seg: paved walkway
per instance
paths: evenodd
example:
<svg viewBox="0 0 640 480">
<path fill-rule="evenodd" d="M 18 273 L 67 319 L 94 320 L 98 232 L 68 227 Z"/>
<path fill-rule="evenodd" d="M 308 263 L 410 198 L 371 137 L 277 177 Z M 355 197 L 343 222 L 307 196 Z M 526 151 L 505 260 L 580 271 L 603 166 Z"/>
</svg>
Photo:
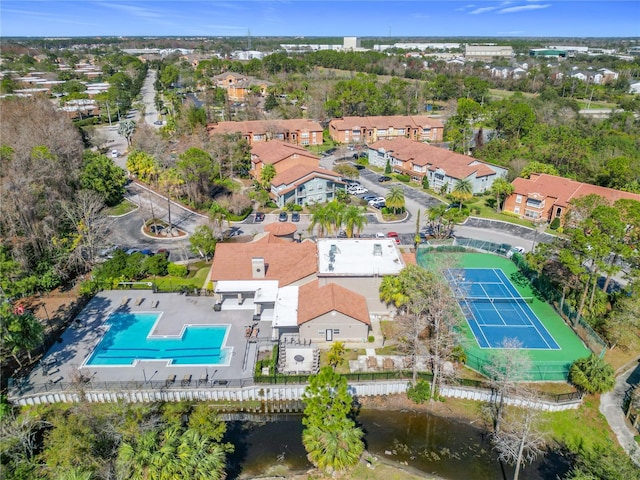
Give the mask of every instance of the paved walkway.
<svg viewBox="0 0 640 480">
<path fill-rule="evenodd" d="M 638 434 L 632 427 L 626 418 L 622 406 L 626 391 L 629 390 L 632 384 L 638 381 L 636 377 L 640 375 L 640 367 L 636 362 L 623 373 L 616 378 L 616 384 L 613 391 L 601 395 L 600 411 L 605 417 L 611 429 L 617 437 L 619 443 L 631 458 L 634 463 L 640 467 L 640 449 L 634 438 L 634 433 Z M 634 374 L 634 381 L 629 382 L 629 377 Z"/>
</svg>

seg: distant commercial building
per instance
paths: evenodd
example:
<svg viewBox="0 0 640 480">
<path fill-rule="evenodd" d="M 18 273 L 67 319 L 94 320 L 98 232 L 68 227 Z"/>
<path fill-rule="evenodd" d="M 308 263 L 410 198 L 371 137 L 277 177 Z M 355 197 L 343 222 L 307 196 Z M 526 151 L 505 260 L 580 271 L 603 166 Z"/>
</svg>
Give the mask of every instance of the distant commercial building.
<svg viewBox="0 0 640 480">
<path fill-rule="evenodd" d="M 464 55 L 467 60 L 490 60 L 496 58 L 512 58 L 514 54 L 512 46 L 504 46 L 489 44 L 484 45 L 465 45 L 465 51 Z"/>
<path fill-rule="evenodd" d="M 567 52 L 568 51 L 564 50 L 545 48 L 539 48 L 535 49 L 529 49 L 529 56 L 534 57 L 545 57 L 566 58 L 567 56 Z"/>
<path fill-rule="evenodd" d="M 343 47 L 345 51 L 353 51 L 361 48 L 361 41 L 359 37 L 344 37 L 343 42 Z"/>
</svg>

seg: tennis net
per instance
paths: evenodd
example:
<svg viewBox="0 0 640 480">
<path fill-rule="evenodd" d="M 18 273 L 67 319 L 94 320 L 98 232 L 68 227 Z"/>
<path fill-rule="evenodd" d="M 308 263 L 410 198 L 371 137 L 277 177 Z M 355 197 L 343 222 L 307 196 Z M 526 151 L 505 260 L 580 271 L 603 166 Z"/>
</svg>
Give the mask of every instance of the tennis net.
<svg viewBox="0 0 640 480">
<path fill-rule="evenodd" d="M 482 297 L 458 297 L 457 300 L 459 301 L 473 303 L 515 303 L 522 304 L 526 303 L 529 304 L 533 303 L 533 297 L 500 297 L 496 298 Z"/>
</svg>

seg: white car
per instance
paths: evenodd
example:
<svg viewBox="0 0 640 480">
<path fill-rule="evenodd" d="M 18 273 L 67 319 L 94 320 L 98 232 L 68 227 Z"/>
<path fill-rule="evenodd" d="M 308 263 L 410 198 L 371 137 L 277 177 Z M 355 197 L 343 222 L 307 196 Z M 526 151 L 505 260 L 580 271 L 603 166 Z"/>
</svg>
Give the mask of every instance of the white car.
<svg viewBox="0 0 640 480">
<path fill-rule="evenodd" d="M 113 149 L 111 152 L 112 159 L 113 158 L 117 158 L 119 157 L 119 153 L 117 149 Z"/>
<path fill-rule="evenodd" d="M 385 239 L 386 237 L 385 233 L 381 232 L 377 232 L 375 235 L 375 238 L 378 239 Z"/>
<path fill-rule="evenodd" d="M 359 186 L 349 190 L 348 193 L 355 195 L 368 193 L 368 189 L 367 189 L 363 187 Z"/>
<path fill-rule="evenodd" d="M 506 254 L 507 258 L 511 258 L 515 253 L 518 253 L 520 255 L 524 254 L 525 250 L 523 247 L 517 246 L 513 246 Z"/>
<path fill-rule="evenodd" d="M 383 202 L 386 203 L 386 201 L 384 197 L 376 197 L 368 202 L 369 205 L 371 206 L 375 206 L 376 204 L 383 203 Z"/>
</svg>

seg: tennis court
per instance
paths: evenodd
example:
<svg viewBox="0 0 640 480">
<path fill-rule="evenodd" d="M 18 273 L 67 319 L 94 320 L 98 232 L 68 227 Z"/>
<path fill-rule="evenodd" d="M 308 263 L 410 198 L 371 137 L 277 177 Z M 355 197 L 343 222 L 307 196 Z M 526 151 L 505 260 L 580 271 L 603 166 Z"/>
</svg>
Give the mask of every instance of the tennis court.
<svg viewBox="0 0 640 480">
<path fill-rule="evenodd" d="M 515 339 L 521 344 L 520 348 L 543 350 L 560 350 L 559 346 L 529 305 L 534 298 L 523 297 L 500 268 L 458 268 L 446 270 L 445 274 L 473 334 L 480 348 L 503 348 L 505 339 Z"/>
</svg>

